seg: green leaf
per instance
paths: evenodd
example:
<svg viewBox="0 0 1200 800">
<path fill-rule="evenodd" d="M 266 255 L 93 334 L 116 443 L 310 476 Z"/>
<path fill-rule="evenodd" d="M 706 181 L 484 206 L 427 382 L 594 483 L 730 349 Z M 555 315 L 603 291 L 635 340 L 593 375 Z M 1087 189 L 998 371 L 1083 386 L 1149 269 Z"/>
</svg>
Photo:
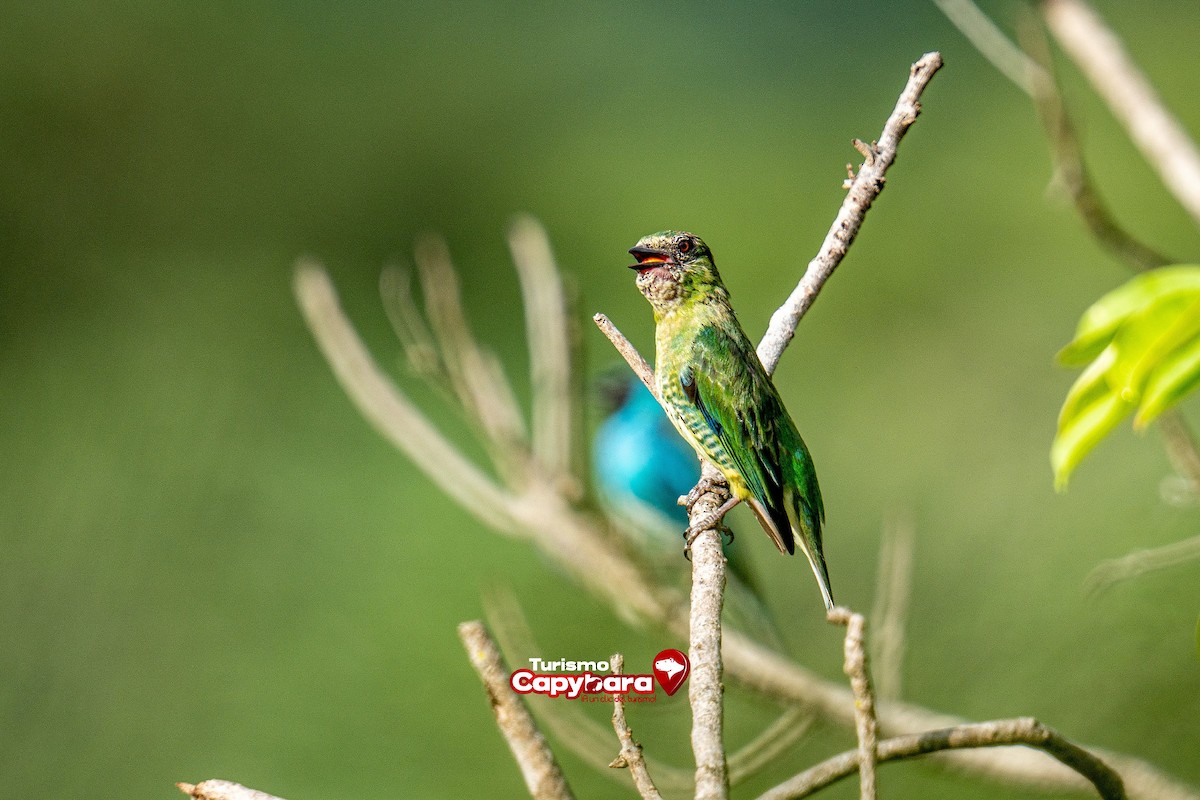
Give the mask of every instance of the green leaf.
<svg viewBox="0 0 1200 800">
<path fill-rule="evenodd" d="M 1112 340 L 1117 330 L 1129 316 L 1163 298 L 1179 292 L 1200 291 L 1200 265 L 1177 265 L 1157 269 L 1138 276 L 1106 294 L 1084 312 L 1077 327 L 1074 340 L 1058 353 L 1057 360 L 1064 365 L 1083 365 L 1096 358 Z"/>
<path fill-rule="evenodd" d="M 1160 365 L 1164 358 L 1188 343 L 1200 333 L 1200 292 L 1183 292 L 1158 299 L 1145 308 L 1129 316 L 1116 332 L 1112 344 L 1119 353 L 1108 373 L 1109 384 L 1127 402 L 1138 403 L 1150 376 Z"/>
<path fill-rule="evenodd" d="M 1083 372 L 1069 391 L 1059 416 L 1058 427 L 1051 449 L 1051 463 L 1057 492 L 1065 491 L 1071 473 L 1087 453 L 1091 451 L 1134 407 L 1113 390 L 1107 379 L 1107 373 L 1117 356 L 1115 347 L 1110 346 Z"/>
<path fill-rule="evenodd" d="M 1134 426 L 1140 430 L 1200 385 L 1200 335 L 1186 345 L 1169 354 L 1150 377 L 1143 392 L 1142 401 L 1134 420 Z"/>
</svg>

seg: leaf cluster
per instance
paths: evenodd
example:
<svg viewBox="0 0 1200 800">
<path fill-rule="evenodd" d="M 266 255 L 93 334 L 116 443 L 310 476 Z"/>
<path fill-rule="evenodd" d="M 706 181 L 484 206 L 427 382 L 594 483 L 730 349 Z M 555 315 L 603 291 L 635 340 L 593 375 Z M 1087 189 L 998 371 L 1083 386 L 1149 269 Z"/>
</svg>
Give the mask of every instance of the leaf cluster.
<svg viewBox="0 0 1200 800">
<path fill-rule="evenodd" d="M 1056 356 L 1063 365 L 1086 367 L 1068 392 L 1060 413 L 1050 456 L 1057 490 L 1065 490 L 1070 474 L 1088 452 L 1129 414 L 1134 413 L 1133 428 L 1140 430 L 1200 385 L 1200 265 L 1172 265 L 1143 273 L 1102 297 L 1082 315 L 1073 340 Z"/>
</svg>

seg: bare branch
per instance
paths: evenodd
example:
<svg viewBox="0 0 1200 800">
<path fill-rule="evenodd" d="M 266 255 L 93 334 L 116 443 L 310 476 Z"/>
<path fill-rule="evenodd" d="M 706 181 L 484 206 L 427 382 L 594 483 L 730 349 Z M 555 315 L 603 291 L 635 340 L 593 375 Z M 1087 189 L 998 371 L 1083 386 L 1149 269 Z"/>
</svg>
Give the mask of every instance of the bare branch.
<svg viewBox="0 0 1200 800">
<path fill-rule="evenodd" d="M 490 515 L 509 507 L 510 497 L 444 438 L 377 367 L 338 304 L 337 296 L 325 272 L 314 262 L 302 262 L 297 265 L 294 280 L 294 290 L 309 327 L 343 387 L 362 413 L 384 437 L 414 460 L 428 465 L 427 472 L 443 491 L 486 523 L 494 521 Z M 503 528 L 511 530 L 511 523 Z"/>
<path fill-rule="evenodd" d="M 1126 796 L 1121 777 L 1101 760 L 1032 718 L 1013 719 L 961 725 L 956 727 L 888 739 L 879 744 L 877 758 L 881 762 L 911 757 L 948 749 L 993 747 L 1007 745 L 1021 745 L 1041 749 L 1088 780 L 1104 800 L 1123 800 Z M 760 795 L 758 800 L 791 800 L 806 797 L 858 770 L 859 750 L 851 750 L 827 760 Z"/>
<path fill-rule="evenodd" d="M 1041 71 L 1030 76 L 1029 91 L 1038 111 L 1049 142 L 1057 181 L 1065 191 L 1092 235 L 1101 246 L 1136 270 L 1144 270 L 1170 263 L 1169 259 L 1135 238 L 1122 228 L 1100 196 L 1083 159 L 1081 145 L 1064 103 L 1043 29 L 1026 19 L 1021 27 L 1022 39 L 1027 49 L 1041 66 Z"/>
<path fill-rule="evenodd" d="M 1119 39 L 1092 8 L 1081 0 L 1045 0 L 1042 6 L 1044 16 L 1055 37 L 1087 77 L 1166 187 L 1196 222 L 1200 224 L 1200 151 L 1174 115 L 1165 106 L 1155 90 L 1130 57 Z"/>
<path fill-rule="evenodd" d="M 914 525 L 909 511 L 893 513 L 884 525 L 878 562 L 875 603 L 871 615 L 871 627 L 875 631 L 872 641 L 876 694 L 882 700 L 893 700 L 901 698 L 906 621 L 911 594 L 914 541 Z"/>
<path fill-rule="evenodd" d="M 689 656 L 692 664 L 688 687 L 693 720 L 691 738 L 696 765 L 696 800 L 721 800 L 728 796 L 729 781 L 723 733 L 723 712 L 722 613 L 726 564 L 718 528 L 720 520 L 713 515 L 727 497 L 714 489 L 725 480 L 707 460 L 703 465 L 701 481 L 709 486 L 689 511 L 690 523 L 695 526 L 702 519 L 711 520 L 708 527 L 692 540 L 690 548 L 692 564 L 692 584 L 689 629 Z"/>
<path fill-rule="evenodd" d="M 870 681 L 865 646 L 865 620 L 862 615 L 840 607 L 828 611 L 829 621 L 846 627 L 844 646 L 844 671 L 850 681 L 854 697 L 854 710 L 856 734 L 858 739 L 857 760 L 860 777 L 860 800 L 876 800 L 876 764 L 877 758 L 875 706 Z"/>
<path fill-rule="evenodd" d="M 179 783 L 175 784 L 183 793 L 197 800 L 281 800 L 281 799 L 263 792 L 249 788 L 233 782 L 222 780 L 207 780 L 197 784 Z"/>
<path fill-rule="evenodd" d="M 620 753 L 609 766 L 613 768 L 628 768 L 639 793 L 644 800 L 662 800 L 662 796 L 657 789 L 648 771 L 642 752 L 642 746 L 635 741 L 625 718 L 623 696 L 614 694 L 614 708 L 612 722 L 614 730 L 621 745 Z M 611 670 L 616 676 L 623 673 L 623 656 L 618 653 L 611 657 Z"/>
<path fill-rule="evenodd" d="M 565 310 L 564 291 L 548 238 L 540 223 L 527 215 L 514 220 L 509 232 L 509 244 L 522 289 L 533 389 L 533 452 L 536 459 L 549 474 L 556 474 L 570 471 L 572 410 L 570 339 Z"/>
<path fill-rule="evenodd" d="M 626 361 L 636 375 L 653 395 L 660 400 L 655 382 L 653 370 L 649 364 L 629 341 L 603 313 L 596 313 L 592 319 Z"/>
<path fill-rule="evenodd" d="M 860 228 L 867 211 L 883 189 L 886 173 L 894 162 L 899 141 L 915 121 L 920 111 L 919 98 L 931 79 L 943 64 L 940 54 L 932 51 L 912 65 L 909 80 L 872 151 L 872 157 L 866 159 L 855 177 L 817 256 L 810 262 L 804 275 L 787 300 L 773 315 L 766 333 L 758 347 L 758 355 L 768 374 L 773 373 L 784 350 L 794 335 L 799 322 L 815 300 L 822 287 L 843 259 Z"/>
<path fill-rule="evenodd" d="M 486 690 L 499 726 L 521 770 L 530 794 L 537 800 L 570 800 L 573 795 L 552 753 L 529 712 L 509 684 L 509 671 L 503 662 L 498 648 L 480 621 L 462 622 L 458 627 L 458 634 Z"/>
</svg>

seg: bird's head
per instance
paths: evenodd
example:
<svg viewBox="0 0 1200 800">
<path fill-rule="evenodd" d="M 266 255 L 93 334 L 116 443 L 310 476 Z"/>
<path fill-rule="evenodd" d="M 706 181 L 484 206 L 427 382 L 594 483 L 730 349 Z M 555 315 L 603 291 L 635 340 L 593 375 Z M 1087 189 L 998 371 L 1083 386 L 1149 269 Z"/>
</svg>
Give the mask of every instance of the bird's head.
<svg viewBox="0 0 1200 800">
<path fill-rule="evenodd" d="M 643 237 L 629 252 L 637 261 L 629 267 L 637 271 L 636 285 L 653 306 L 657 314 L 662 314 L 681 306 L 710 295 L 713 291 L 724 292 L 711 252 L 706 244 L 698 237 L 686 231 L 664 231 Z"/>
</svg>

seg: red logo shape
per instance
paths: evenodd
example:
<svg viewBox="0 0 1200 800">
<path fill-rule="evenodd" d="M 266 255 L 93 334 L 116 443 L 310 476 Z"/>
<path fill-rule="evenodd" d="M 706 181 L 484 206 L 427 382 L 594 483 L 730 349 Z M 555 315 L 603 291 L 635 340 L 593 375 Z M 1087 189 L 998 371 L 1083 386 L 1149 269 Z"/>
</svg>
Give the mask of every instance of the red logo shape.
<svg viewBox="0 0 1200 800">
<path fill-rule="evenodd" d="M 690 671 L 690 662 L 686 654 L 676 649 L 667 649 L 660 652 L 655 658 L 653 664 L 653 671 L 656 678 L 669 697 L 673 696 L 689 675 Z"/>
</svg>

